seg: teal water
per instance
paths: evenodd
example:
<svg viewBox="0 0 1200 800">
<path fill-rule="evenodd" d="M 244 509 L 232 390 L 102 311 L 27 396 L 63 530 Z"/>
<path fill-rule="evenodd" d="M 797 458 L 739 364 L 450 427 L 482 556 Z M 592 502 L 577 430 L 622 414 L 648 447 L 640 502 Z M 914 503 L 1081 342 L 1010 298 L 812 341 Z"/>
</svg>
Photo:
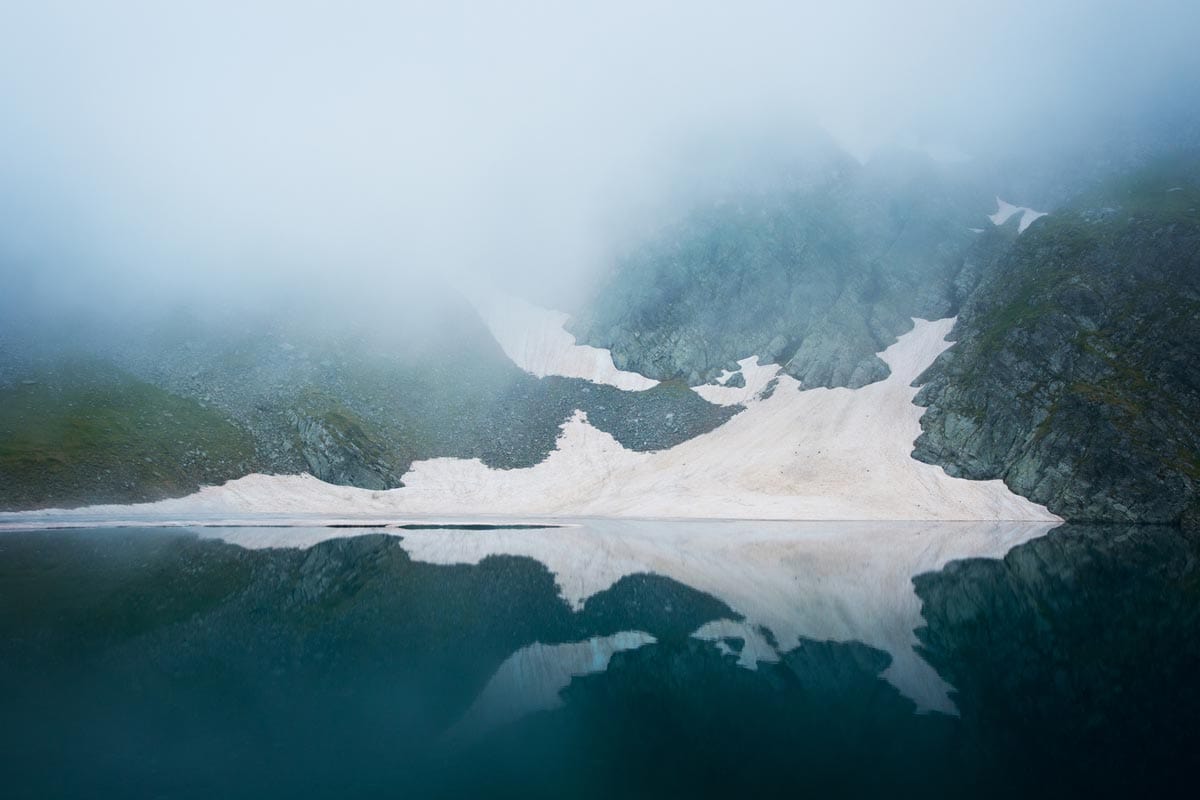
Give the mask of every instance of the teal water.
<svg viewBox="0 0 1200 800">
<path fill-rule="evenodd" d="M 959 560 L 888 583 L 888 569 L 856 556 L 824 561 L 810 539 L 793 546 L 785 535 L 699 559 L 679 522 L 664 544 L 647 522 L 634 539 L 606 539 L 599 551 L 564 567 L 561 551 L 539 558 L 512 554 L 531 536 L 579 550 L 553 530 L 503 531 L 504 548 L 431 558 L 441 543 L 467 549 L 496 531 L 330 531 L 353 535 L 296 547 L 246 548 L 202 530 L 142 528 L 5 532 L 0 534 L 0 791 L 5 798 L 473 797 L 1066 796 L 1192 795 L 1200 754 L 1200 542 L 1175 529 L 1065 525 L 993 557 Z M 612 579 L 579 583 L 606 569 Z M 922 554 L 942 540 L 919 539 Z"/>
</svg>

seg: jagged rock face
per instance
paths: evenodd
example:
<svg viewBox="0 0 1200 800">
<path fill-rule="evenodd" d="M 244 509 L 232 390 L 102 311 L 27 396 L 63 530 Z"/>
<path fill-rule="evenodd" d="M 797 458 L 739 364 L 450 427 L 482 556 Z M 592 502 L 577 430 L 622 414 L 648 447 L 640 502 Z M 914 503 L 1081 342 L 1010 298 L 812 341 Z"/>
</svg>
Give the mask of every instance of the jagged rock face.
<svg viewBox="0 0 1200 800">
<path fill-rule="evenodd" d="M 316 417 L 289 411 L 287 417 L 296 427 L 300 451 L 311 475 L 331 483 L 374 489 L 390 489 L 400 485 L 400 477 L 389 463 L 386 452 L 361 429 L 354 421 L 339 415 Z"/>
<path fill-rule="evenodd" d="M 708 381 L 751 354 L 777 364 L 808 387 L 862 386 L 888 376 L 887 366 L 875 356 L 911 326 L 910 317 L 939 318 L 952 314 L 956 306 L 955 279 L 977 237 L 969 228 L 980 224 L 991 197 L 916 157 L 892 154 L 864 166 L 838 161 L 820 183 L 778 187 L 697 210 L 623 260 L 601 288 L 596 299 L 570 323 L 580 341 L 611 349 L 616 366 L 660 379 L 682 379 L 693 385 Z"/>
<path fill-rule="evenodd" d="M 1200 485 L 1200 428 L 1195 424 L 1200 395 L 1200 215 L 1200 183 L 1174 170 L 1164 174 L 1156 172 L 1108 189 L 1038 222 L 1002 257 L 961 310 L 955 334 L 959 341 L 926 372 L 917 403 L 928 406 L 914 455 L 921 460 L 944 465 L 949 473 L 975 479 L 1003 478 L 1013 490 L 1072 520 L 1175 522 L 1194 516 Z"/>
</svg>

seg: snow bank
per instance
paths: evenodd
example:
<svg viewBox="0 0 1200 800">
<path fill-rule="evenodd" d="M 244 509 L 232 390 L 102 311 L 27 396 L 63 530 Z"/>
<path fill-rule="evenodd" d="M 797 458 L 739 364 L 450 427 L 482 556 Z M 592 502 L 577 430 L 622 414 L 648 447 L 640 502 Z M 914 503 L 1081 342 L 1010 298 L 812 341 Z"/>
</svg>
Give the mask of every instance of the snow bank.
<svg viewBox="0 0 1200 800">
<path fill-rule="evenodd" d="M 720 405 L 743 405 L 753 400 L 780 372 L 780 366 L 773 364 L 760 365 L 756 356 L 738 361 L 739 369 L 745 381 L 745 387 L 728 386 L 724 384 L 735 374 L 727 370 L 717 377 L 717 384 L 707 384 L 694 387 L 695 391 L 708 402 Z"/>
<path fill-rule="evenodd" d="M 561 312 L 543 309 L 518 298 L 501 294 L 471 297 L 471 301 L 508 357 L 520 368 L 538 377 L 552 376 L 575 377 L 632 391 L 646 390 L 655 386 L 658 382 L 638 374 L 617 369 L 608 350 L 577 344 L 574 337 L 563 328 L 570 315 Z"/>
<path fill-rule="evenodd" d="M 555 450 L 543 462 L 526 469 L 497 470 L 474 459 L 439 458 L 415 463 L 398 490 L 377 491 L 330 485 L 309 476 L 250 476 L 182 498 L 134 506 L 93 507 L 71 511 L 0 513 L 0 524 L 24 524 L 48 520 L 168 518 L 179 520 L 207 520 L 257 514 L 369 517 L 390 521 L 408 516 L 585 516 L 845 520 L 1058 520 L 1048 510 L 1010 492 L 1001 480 L 975 481 L 951 477 L 941 468 L 910 458 L 924 409 L 914 406 L 912 381 L 945 349 L 953 318 L 932 322 L 916 320 L 913 330 L 879 355 L 892 368 L 889 378 L 858 389 L 801 389 L 793 378 L 779 374 L 777 390 L 766 400 L 729 387 L 706 387 L 707 394 L 729 389 L 721 401 L 743 400 L 748 408 L 716 429 L 667 450 L 648 452 L 627 451 L 612 436 L 593 427 L 579 411 L 564 425 Z M 758 387 L 769 368 L 753 368 L 747 376 L 747 391 Z"/>
<path fill-rule="evenodd" d="M 1022 215 L 1018 224 L 1018 233 L 1022 233 L 1037 219 L 1047 215 L 1047 212 L 1039 212 L 1027 207 L 1016 206 L 1005 201 L 996 196 L 998 210 L 988 217 L 997 226 L 1002 225 L 1015 214 L 1019 211 Z"/>
<path fill-rule="evenodd" d="M 781 374 L 777 389 L 769 399 L 747 400 L 747 410 L 710 432 L 663 451 L 643 453 L 629 451 L 578 413 L 565 425 L 556 450 L 543 462 L 527 469 L 493 470 L 477 461 L 444 458 L 418 462 L 404 478 L 407 487 L 396 492 L 397 510 L 422 513 L 523 514 L 653 517 L 795 519 L 1058 519 L 1044 508 L 1011 493 L 1000 480 L 974 481 L 950 477 L 939 467 L 915 461 L 910 456 L 923 410 L 911 403 L 917 390 L 910 384 L 949 344 L 944 340 L 954 320 L 916 321 L 914 329 L 880 355 L 893 371 L 888 379 L 857 389 L 800 389 L 796 380 Z"/>
</svg>

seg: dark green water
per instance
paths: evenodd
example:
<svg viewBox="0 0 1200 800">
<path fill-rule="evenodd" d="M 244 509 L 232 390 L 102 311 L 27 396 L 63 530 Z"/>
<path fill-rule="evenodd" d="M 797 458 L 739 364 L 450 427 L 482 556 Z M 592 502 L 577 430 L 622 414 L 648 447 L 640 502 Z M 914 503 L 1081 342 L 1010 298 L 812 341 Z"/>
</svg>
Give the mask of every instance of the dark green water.
<svg viewBox="0 0 1200 800">
<path fill-rule="evenodd" d="M 179 529 L 0 532 L 0 796 L 8 798 L 542 797 L 1009 796 L 1194 796 L 1200 771 L 1200 543 L 1175 529 L 1066 526 L 1015 547 L 1002 559 L 960 560 L 911 580 L 920 604 L 917 654 L 949 687 L 955 713 L 920 711 L 904 681 L 886 675 L 894 655 L 854 639 L 775 641 L 771 630 L 759 631 L 777 654 L 750 670 L 737 662 L 746 639 L 705 640 L 692 635 L 706 623 L 743 617 L 724 600 L 652 570 L 633 570 L 575 607 L 563 599 L 551 570 L 533 558 L 501 555 L 455 566 L 423 563 L 408 555 L 401 535 L 366 534 L 294 549 L 248 549 Z M 831 594 L 822 619 L 855 619 L 854 594 Z M 569 666 L 581 651 L 589 669 Z"/>
</svg>

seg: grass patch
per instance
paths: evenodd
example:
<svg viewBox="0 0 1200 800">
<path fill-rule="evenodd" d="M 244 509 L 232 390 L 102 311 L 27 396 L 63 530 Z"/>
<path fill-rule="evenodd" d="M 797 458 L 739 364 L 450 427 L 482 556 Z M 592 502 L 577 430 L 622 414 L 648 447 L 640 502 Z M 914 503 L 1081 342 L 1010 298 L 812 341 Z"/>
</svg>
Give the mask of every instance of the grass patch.
<svg viewBox="0 0 1200 800">
<path fill-rule="evenodd" d="M 256 454 L 251 437 L 216 411 L 94 362 L 73 360 L 0 390 L 0 507 L 15 508 L 80 505 L 101 502 L 139 502 L 188 493 L 203 484 L 216 483 L 251 472 Z"/>
</svg>

